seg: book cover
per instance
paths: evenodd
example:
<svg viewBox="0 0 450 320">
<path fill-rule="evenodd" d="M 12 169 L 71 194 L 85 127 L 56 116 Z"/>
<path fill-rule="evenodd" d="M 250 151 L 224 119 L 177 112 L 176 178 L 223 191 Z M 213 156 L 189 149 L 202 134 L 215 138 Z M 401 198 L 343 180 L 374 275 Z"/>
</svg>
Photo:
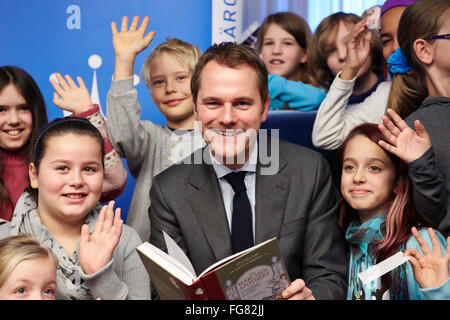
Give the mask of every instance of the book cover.
<svg viewBox="0 0 450 320">
<path fill-rule="evenodd" d="M 276 237 L 267 241 L 217 262 L 205 270 L 197 277 L 187 257 L 171 238 L 172 243 L 168 245 L 168 254 L 147 242 L 139 246 L 137 250 L 161 299 L 177 300 L 182 299 L 205 300 L 252 300 L 281 299 L 281 292 L 291 283 L 288 274 Z M 174 257 L 169 254 L 173 252 L 174 245 L 178 247 L 176 254 L 182 253 L 183 257 Z M 165 233 L 166 244 L 169 237 Z"/>
</svg>

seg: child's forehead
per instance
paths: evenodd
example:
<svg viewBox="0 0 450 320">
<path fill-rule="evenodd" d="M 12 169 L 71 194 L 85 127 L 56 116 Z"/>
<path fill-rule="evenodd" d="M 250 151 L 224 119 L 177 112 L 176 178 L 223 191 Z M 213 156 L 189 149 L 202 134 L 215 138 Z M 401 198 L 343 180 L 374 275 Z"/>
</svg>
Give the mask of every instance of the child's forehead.
<svg viewBox="0 0 450 320">
<path fill-rule="evenodd" d="M 343 37 L 347 37 L 350 33 L 354 24 L 351 23 L 344 20 L 340 20 L 332 26 L 331 25 L 329 29 L 324 32 L 325 37 L 324 38 L 325 45 L 334 45 L 338 39 L 338 36 Z"/>
<path fill-rule="evenodd" d="M 26 102 L 25 98 L 22 93 L 19 87 L 17 86 L 13 83 L 9 83 L 0 90 L 0 103 L 4 103 L 6 104 L 10 102 L 11 101 L 21 101 Z"/>
<path fill-rule="evenodd" d="M 338 33 L 344 34 L 349 34 L 355 24 L 351 22 L 340 19 L 335 25 L 332 30 L 332 31 L 336 37 Z"/>
<path fill-rule="evenodd" d="M 344 153 L 344 158 L 349 155 L 353 154 L 358 154 L 364 157 L 371 158 L 376 158 L 374 157 L 385 159 L 389 159 L 387 152 L 380 146 L 365 135 L 361 134 L 357 134 L 349 140 L 345 148 Z"/>
<path fill-rule="evenodd" d="M 55 261 L 49 256 L 36 256 L 38 257 L 28 258 L 24 259 L 19 262 L 13 270 L 18 277 L 21 277 L 21 272 L 25 271 L 26 270 L 35 270 L 36 266 L 39 266 L 42 272 L 42 268 L 45 269 L 56 269 Z M 31 279 L 29 280 L 33 280 L 35 279 Z"/>
<path fill-rule="evenodd" d="M 280 36 L 282 35 L 286 35 L 287 34 L 293 37 L 293 36 L 283 25 L 273 22 L 267 26 L 267 27 L 265 31 L 265 36 L 269 34 L 272 35 L 279 35 L 279 33 L 281 33 Z"/>
<path fill-rule="evenodd" d="M 85 133 L 71 132 L 66 132 L 58 134 L 52 135 L 46 138 L 45 149 L 42 158 L 46 157 L 50 154 L 57 155 L 64 151 L 65 152 L 73 150 L 93 150 L 98 151 L 101 155 L 101 147 L 100 143 L 96 138 L 91 135 Z"/>
<path fill-rule="evenodd" d="M 47 139 L 48 140 L 55 140 L 57 139 L 62 140 L 77 139 L 86 138 L 90 138 L 96 141 L 96 139 L 91 135 L 87 133 L 81 132 L 72 131 L 69 131 L 65 132 L 55 132 L 54 134 L 50 134 Z"/>
</svg>

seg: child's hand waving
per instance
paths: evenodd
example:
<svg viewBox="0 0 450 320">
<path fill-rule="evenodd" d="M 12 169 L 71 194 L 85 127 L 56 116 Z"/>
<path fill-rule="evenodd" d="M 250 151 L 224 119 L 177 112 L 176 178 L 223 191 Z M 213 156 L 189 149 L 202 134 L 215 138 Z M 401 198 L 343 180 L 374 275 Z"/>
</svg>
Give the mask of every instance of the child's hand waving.
<svg viewBox="0 0 450 320">
<path fill-rule="evenodd" d="M 143 18 L 142 23 L 138 29 L 139 17 L 135 16 L 133 19 L 129 29 L 128 28 L 128 16 L 123 16 L 120 33 L 117 28 L 116 22 L 111 22 L 111 28 L 113 36 L 113 45 L 115 52 L 115 68 L 114 79 L 121 79 L 133 76 L 133 69 L 134 61 L 138 53 L 144 50 L 151 42 L 155 34 L 152 30 L 145 35 L 148 26 L 149 20 L 147 16 Z"/>
<path fill-rule="evenodd" d="M 113 252 L 121 237 L 123 221 L 121 218 L 121 209 L 117 208 L 114 213 L 114 201 L 111 201 L 101 209 L 99 216 L 91 237 L 89 233 L 89 228 L 86 224 L 82 226 L 79 250 L 79 262 L 83 270 L 87 274 L 91 274 L 97 272 L 105 266 L 112 260 Z"/>
<path fill-rule="evenodd" d="M 367 30 L 368 19 L 366 18 L 357 23 L 353 28 L 350 34 L 350 38 L 347 44 L 347 51 L 345 63 L 341 73 L 340 78 L 344 80 L 350 80 L 354 78 L 358 73 L 360 69 L 368 59 L 370 54 L 370 44 L 371 32 Z"/>
<path fill-rule="evenodd" d="M 422 156 L 431 146 L 431 140 L 425 128 L 419 120 L 414 121 L 415 130 L 411 129 L 403 119 L 392 109 L 387 109 L 388 114 L 392 117 L 394 123 L 387 116 L 382 116 L 382 120 L 384 124 L 380 124 L 379 128 L 388 142 L 388 143 L 380 140 L 379 145 L 389 152 L 390 152 L 397 156 L 408 164 Z"/>
<path fill-rule="evenodd" d="M 429 228 L 428 231 L 432 245 L 431 250 L 428 245 L 416 228 L 412 227 L 412 234 L 416 239 L 423 253 L 423 255 L 416 249 L 408 249 L 404 251 L 404 255 L 410 257 L 410 262 L 413 269 L 415 279 L 421 288 L 434 288 L 443 284 L 450 276 L 449 268 L 450 256 L 450 237 L 447 238 L 447 248 L 443 256 L 441 253 L 441 247 L 433 229 Z"/>
<path fill-rule="evenodd" d="M 89 93 L 81 77 L 76 77 L 79 85 L 78 87 L 76 84 L 68 74 L 63 79 L 62 74 L 58 73 L 56 74 L 57 82 L 53 79 L 50 80 L 51 83 L 56 92 L 52 93 L 54 98 L 53 103 L 62 109 L 74 113 L 80 113 L 89 110 L 92 106 L 92 101 Z"/>
</svg>

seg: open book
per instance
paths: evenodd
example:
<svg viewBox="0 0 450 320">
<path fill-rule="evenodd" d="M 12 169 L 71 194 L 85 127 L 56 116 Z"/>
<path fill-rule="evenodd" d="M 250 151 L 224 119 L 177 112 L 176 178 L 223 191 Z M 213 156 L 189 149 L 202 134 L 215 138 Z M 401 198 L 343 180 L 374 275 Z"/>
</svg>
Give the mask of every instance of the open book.
<svg viewBox="0 0 450 320">
<path fill-rule="evenodd" d="M 235 254 L 213 264 L 197 276 L 191 263 L 184 252 L 169 235 L 163 232 L 168 254 L 148 242 L 141 244 L 137 249 L 139 255 L 144 264 L 161 299 L 180 300 L 252 300 L 281 299 L 281 292 L 291 283 L 288 274 L 276 237 L 246 250 Z"/>
</svg>

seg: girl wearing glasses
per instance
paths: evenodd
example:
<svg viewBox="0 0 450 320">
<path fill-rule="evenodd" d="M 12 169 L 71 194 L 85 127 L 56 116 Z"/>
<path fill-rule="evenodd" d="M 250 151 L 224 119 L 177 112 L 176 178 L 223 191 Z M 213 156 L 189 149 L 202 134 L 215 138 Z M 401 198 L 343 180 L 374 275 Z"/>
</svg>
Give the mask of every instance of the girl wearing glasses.
<svg viewBox="0 0 450 320">
<path fill-rule="evenodd" d="M 386 117 L 382 117 L 385 126 L 381 125 L 387 139 L 391 145 L 386 147 L 388 151 L 393 152 L 398 155 L 402 152 L 401 141 L 407 136 L 415 136 L 418 140 L 423 138 L 423 125 L 431 138 L 432 147 L 421 157 L 410 164 L 410 173 L 420 178 L 414 171 L 414 167 L 423 172 L 435 164 L 439 173 L 445 178 L 447 198 L 447 209 L 443 212 L 429 213 L 423 217 L 439 225 L 439 228 L 447 237 L 450 233 L 450 208 L 449 204 L 450 186 L 450 148 L 448 142 L 450 138 L 450 60 L 449 56 L 450 48 L 450 2 L 446 0 L 436 0 L 430 1 L 418 0 L 404 11 L 399 24 L 398 35 L 400 50 L 396 53 L 403 59 L 397 59 L 406 72 L 401 75 L 404 89 L 398 92 L 398 98 L 419 106 L 418 110 L 410 114 L 404 121 L 393 112 L 389 111 L 394 123 Z M 429 181 L 422 179 L 421 183 L 424 187 Z M 435 159 L 431 157 L 434 151 Z M 426 188 L 422 191 L 426 193 Z"/>
</svg>

